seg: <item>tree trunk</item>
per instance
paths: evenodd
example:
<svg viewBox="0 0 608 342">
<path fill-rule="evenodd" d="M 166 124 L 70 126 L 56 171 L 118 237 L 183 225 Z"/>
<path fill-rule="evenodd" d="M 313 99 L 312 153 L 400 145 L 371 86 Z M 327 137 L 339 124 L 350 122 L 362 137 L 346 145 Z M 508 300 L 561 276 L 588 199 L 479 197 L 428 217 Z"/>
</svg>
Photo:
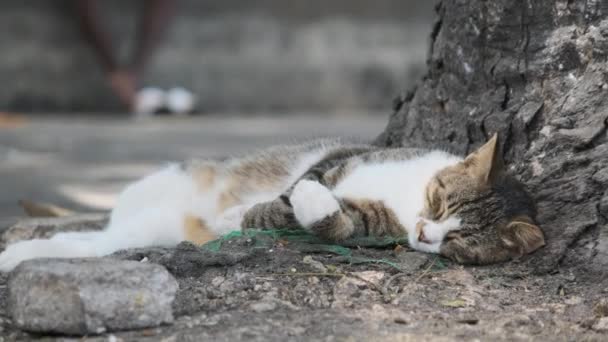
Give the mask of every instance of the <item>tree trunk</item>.
<svg viewBox="0 0 608 342">
<path fill-rule="evenodd" d="M 390 146 L 448 146 L 460 153 L 467 153 L 481 144 L 494 132 L 500 132 L 505 159 L 511 171 L 520 177 L 536 198 L 539 211 L 538 220 L 546 234 L 547 246 L 525 260 L 525 264 L 541 272 L 549 271 L 558 266 L 575 266 L 602 272 L 608 271 L 608 147 L 606 130 L 608 123 L 608 0 L 444 0 L 437 7 L 438 19 L 432 32 L 427 74 L 414 91 L 398 99 L 386 130 L 377 140 L 379 144 Z"/>
</svg>

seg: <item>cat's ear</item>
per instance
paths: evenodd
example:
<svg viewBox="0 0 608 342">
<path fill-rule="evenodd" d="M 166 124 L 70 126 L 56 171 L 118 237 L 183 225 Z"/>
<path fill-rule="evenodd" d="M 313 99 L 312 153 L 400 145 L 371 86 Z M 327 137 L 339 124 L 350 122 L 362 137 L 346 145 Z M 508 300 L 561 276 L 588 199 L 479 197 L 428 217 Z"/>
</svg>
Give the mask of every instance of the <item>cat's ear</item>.
<svg viewBox="0 0 608 342">
<path fill-rule="evenodd" d="M 502 232 L 502 241 L 509 247 L 516 247 L 523 253 L 521 255 L 530 253 L 545 245 L 544 235 L 541 229 L 536 225 L 532 223 L 526 222 L 528 220 L 515 220 L 510 222 Z"/>
<path fill-rule="evenodd" d="M 477 179 L 483 184 L 491 184 L 503 174 L 504 170 L 504 165 L 498 137 L 498 134 L 495 133 L 490 140 L 465 158 L 464 164 L 468 173 L 472 176 Z"/>
</svg>

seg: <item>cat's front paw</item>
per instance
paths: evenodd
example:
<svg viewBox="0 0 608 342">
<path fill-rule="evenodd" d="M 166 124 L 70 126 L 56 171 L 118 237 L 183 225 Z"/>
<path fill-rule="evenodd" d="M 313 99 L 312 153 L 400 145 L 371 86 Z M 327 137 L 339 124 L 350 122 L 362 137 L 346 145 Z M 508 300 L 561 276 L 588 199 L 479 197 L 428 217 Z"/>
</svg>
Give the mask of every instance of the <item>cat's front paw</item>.
<svg viewBox="0 0 608 342">
<path fill-rule="evenodd" d="M 294 214 L 298 222 L 304 227 L 309 227 L 313 224 L 331 215 L 340 209 L 339 203 L 328 188 L 315 181 L 305 180 L 301 180 L 296 185 L 290 197 L 290 202 L 293 208 Z"/>
</svg>

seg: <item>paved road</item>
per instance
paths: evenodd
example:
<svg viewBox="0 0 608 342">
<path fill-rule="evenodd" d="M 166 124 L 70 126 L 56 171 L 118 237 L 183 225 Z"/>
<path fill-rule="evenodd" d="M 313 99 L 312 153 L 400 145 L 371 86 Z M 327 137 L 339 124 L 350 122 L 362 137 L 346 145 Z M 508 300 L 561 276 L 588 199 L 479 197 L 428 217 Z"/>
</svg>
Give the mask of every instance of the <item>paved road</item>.
<svg viewBox="0 0 608 342">
<path fill-rule="evenodd" d="M 113 205 L 116 193 L 127 183 L 158 167 L 167 161 L 180 160 L 195 156 L 222 156 L 242 153 L 255 148 L 318 136 L 342 136 L 372 139 L 382 131 L 387 120 L 386 116 L 380 115 L 369 116 L 357 115 L 324 117 L 312 115 L 269 116 L 250 118 L 233 116 L 225 118 L 218 117 L 172 118 L 138 121 L 113 119 L 35 118 L 20 127 L 0 127 L 0 221 L 23 214 L 17 204 L 18 199 L 26 199 L 49 202 L 79 210 L 105 210 Z"/>
</svg>

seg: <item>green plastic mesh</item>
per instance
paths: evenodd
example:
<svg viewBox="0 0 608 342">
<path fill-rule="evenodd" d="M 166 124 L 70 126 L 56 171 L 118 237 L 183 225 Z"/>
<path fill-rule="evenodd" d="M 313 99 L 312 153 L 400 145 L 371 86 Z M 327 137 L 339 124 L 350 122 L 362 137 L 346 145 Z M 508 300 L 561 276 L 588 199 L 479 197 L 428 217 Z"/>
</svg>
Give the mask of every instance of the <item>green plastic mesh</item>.
<svg viewBox="0 0 608 342">
<path fill-rule="evenodd" d="M 381 263 L 399 269 L 398 265 L 386 259 L 377 259 L 352 256 L 351 248 L 355 247 L 380 248 L 391 248 L 397 245 L 407 245 L 407 236 L 395 237 L 355 237 L 341 242 L 340 245 L 335 244 L 331 244 L 317 236 L 303 230 L 283 229 L 272 229 L 266 230 L 250 229 L 239 231 L 233 231 L 215 240 L 209 242 L 201 246 L 203 249 L 214 252 L 219 252 L 223 244 L 230 240 L 238 238 L 251 238 L 255 248 L 271 248 L 274 243 L 281 241 L 286 242 L 289 246 L 294 248 L 303 252 L 316 253 L 330 253 L 346 257 L 352 264 L 373 263 Z"/>
</svg>

